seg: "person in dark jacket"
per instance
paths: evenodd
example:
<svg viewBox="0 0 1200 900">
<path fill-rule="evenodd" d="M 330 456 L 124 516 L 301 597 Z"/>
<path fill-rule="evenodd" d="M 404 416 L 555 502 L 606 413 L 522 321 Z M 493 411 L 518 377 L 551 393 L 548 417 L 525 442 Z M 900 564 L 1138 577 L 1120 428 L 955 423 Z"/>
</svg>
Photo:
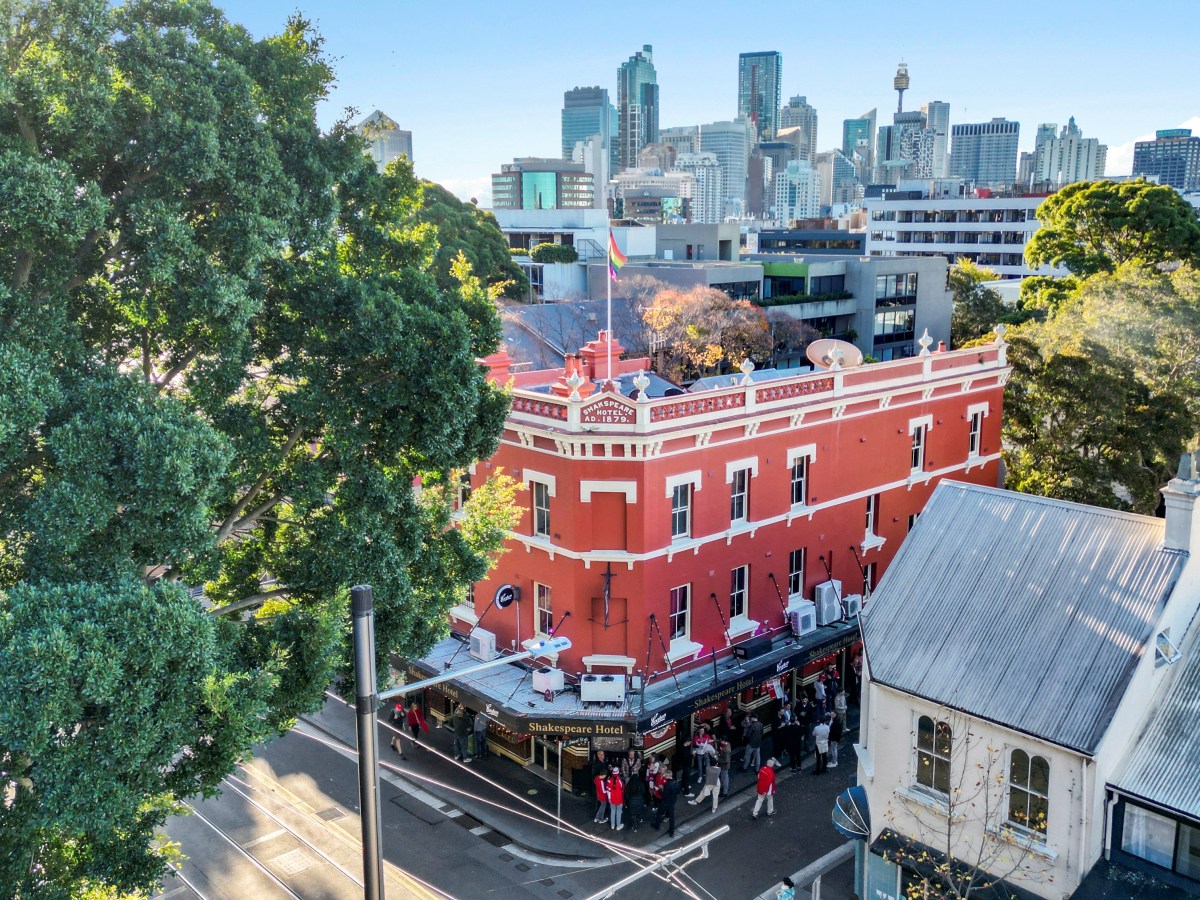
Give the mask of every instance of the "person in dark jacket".
<svg viewBox="0 0 1200 900">
<path fill-rule="evenodd" d="M 719 740 L 725 740 L 729 742 L 731 747 L 735 745 L 740 734 L 740 731 L 734 721 L 732 709 L 726 708 L 721 718 L 715 728 L 714 732 L 719 744 Z"/>
<path fill-rule="evenodd" d="M 761 747 L 763 736 L 763 725 L 753 713 L 749 717 L 745 728 L 746 746 L 743 758 L 742 767 L 743 771 L 749 770 L 752 764 L 756 772 L 761 762 Z"/>
<path fill-rule="evenodd" d="M 655 815 L 653 826 L 657 831 L 660 827 L 663 817 L 667 817 L 669 829 L 669 837 L 673 838 L 675 834 L 676 814 L 676 805 L 679 795 L 679 784 L 672 772 L 663 786 L 662 797 Z"/>
<path fill-rule="evenodd" d="M 453 755 L 455 760 L 466 763 L 471 761 L 468 751 L 468 735 L 470 731 L 470 721 L 465 706 L 460 703 L 455 706 L 452 716 L 453 740 Z"/>
<path fill-rule="evenodd" d="M 840 741 L 843 735 L 843 728 L 841 720 L 836 714 L 830 715 L 829 730 L 829 768 L 836 768 L 838 764 L 838 750 Z"/>
<path fill-rule="evenodd" d="M 810 701 L 806 693 L 803 692 L 795 709 L 795 718 L 801 729 L 801 756 L 806 755 L 809 747 L 809 736 L 816 723 L 815 716 L 815 707 Z"/>
<path fill-rule="evenodd" d="M 647 791 L 647 783 L 641 772 L 639 767 L 635 767 L 625 783 L 624 790 L 625 811 L 632 832 L 637 832 L 644 816 Z"/>
<path fill-rule="evenodd" d="M 779 735 L 779 740 L 783 751 L 789 755 L 789 765 L 792 772 L 800 771 L 804 752 L 804 728 L 799 722 L 794 720 L 788 725 L 781 729 Z"/>
</svg>

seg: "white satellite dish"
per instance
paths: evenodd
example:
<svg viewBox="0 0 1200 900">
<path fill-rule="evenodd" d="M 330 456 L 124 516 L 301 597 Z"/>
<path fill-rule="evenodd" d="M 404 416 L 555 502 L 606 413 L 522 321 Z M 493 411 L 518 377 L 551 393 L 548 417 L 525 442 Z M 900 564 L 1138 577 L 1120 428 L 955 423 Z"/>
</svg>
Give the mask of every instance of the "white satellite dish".
<svg viewBox="0 0 1200 900">
<path fill-rule="evenodd" d="M 863 364 L 863 352 L 857 347 L 849 342 L 835 339 L 820 339 L 808 345 L 806 352 L 808 359 L 816 366 L 827 369 L 840 369 L 853 368 Z"/>
</svg>

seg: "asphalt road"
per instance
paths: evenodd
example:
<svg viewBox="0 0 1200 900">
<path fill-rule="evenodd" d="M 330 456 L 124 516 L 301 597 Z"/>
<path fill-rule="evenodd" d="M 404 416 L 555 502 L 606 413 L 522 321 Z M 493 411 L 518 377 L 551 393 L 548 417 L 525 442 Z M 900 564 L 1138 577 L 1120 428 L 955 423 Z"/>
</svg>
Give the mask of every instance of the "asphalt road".
<svg viewBox="0 0 1200 900">
<path fill-rule="evenodd" d="M 302 724 L 294 733 L 266 747 L 231 780 L 220 798 L 195 804 L 196 814 L 170 820 L 167 831 L 188 857 L 177 878 L 168 881 L 161 896 L 179 900 L 263 898 L 350 900 L 362 897 L 356 765 L 344 745 L 326 733 Z M 411 752 L 406 763 L 388 752 L 383 741 L 384 764 L 406 775 L 385 774 L 381 788 L 387 898 L 431 897 L 569 900 L 588 897 L 634 870 L 610 850 L 589 852 L 589 858 L 565 859 L 528 851 L 512 841 L 522 822 L 531 828 L 547 828 L 519 818 L 523 805 L 487 784 L 519 771 L 511 762 L 493 759 L 472 767 L 458 767 L 426 750 Z M 732 830 L 711 844 L 709 857 L 687 863 L 685 883 L 701 898 L 751 898 L 845 842 L 830 825 L 829 814 L 835 795 L 854 780 L 853 754 L 846 746 L 841 768 L 819 777 L 807 773 L 781 782 L 775 818 L 750 819 L 753 790 L 744 787 L 714 816 L 704 807 L 680 805 L 681 825 L 675 847 L 724 823 Z M 566 796 L 563 817 L 599 840 L 615 837 L 606 827 L 591 824 L 589 802 Z M 650 876 L 620 891 L 621 898 L 686 897 L 678 887 Z M 831 900 L 850 897 L 848 870 L 825 880 L 821 897 Z M 503 835 L 463 809 L 480 814 L 489 802 L 504 806 L 509 824 L 502 820 Z M 646 826 L 637 835 L 625 830 L 616 836 L 634 852 L 659 836 Z M 426 740 L 435 748 L 450 744 L 445 732 L 436 732 Z M 536 799 L 552 809 L 552 791 L 547 784 Z M 536 790 L 526 777 L 520 781 L 525 793 Z"/>
</svg>

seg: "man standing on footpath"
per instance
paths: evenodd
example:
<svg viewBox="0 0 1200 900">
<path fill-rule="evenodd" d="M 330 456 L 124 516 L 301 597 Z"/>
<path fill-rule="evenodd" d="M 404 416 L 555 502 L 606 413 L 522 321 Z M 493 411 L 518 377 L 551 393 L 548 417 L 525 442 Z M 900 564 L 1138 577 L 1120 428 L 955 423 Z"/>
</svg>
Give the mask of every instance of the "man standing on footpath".
<svg viewBox="0 0 1200 900">
<path fill-rule="evenodd" d="M 468 743 L 467 739 L 470 728 L 467 712 L 464 705 L 460 703 L 455 706 L 452 717 L 453 736 L 453 755 L 455 760 L 466 763 L 471 761 L 468 751 Z"/>
<path fill-rule="evenodd" d="M 746 771 L 753 766 L 756 770 L 761 762 L 761 746 L 763 735 L 763 726 L 756 714 L 751 713 L 747 720 L 745 731 L 746 739 L 746 747 L 743 759 L 742 770 Z"/>
<path fill-rule="evenodd" d="M 830 751 L 829 764 L 829 768 L 836 768 L 838 764 L 838 756 L 839 744 L 843 734 L 843 725 L 840 717 L 836 713 L 830 715 L 829 734 L 829 747 Z"/>
<path fill-rule="evenodd" d="M 719 744 L 717 763 L 720 771 L 719 778 L 721 788 L 720 797 L 728 797 L 730 784 L 729 780 L 732 763 L 732 748 L 728 740 L 722 739 Z"/>
<path fill-rule="evenodd" d="M 752 819 L 757 819 L 765 798 L 767 807 L 767 817 L 774 816 L 774 808 L 773 797 L 776 787 L 776 778 L 775 767 L 778 761 L 772 757 L 759 771 L 757 785 L 757 798 L 752 813 Z"/>
<path fill-rule="evenodd" d="M 476 714 L 473 725 L 473 729 L 476 747 L 475 759 L 483 759 L 487 754 L 488 718 L 482 710 Z"/>
<path fill-rule="evenodd" d="M 817 776 L 826 772 L 829 750 L 829 741 L 830 729 L 827 719 L 822 718 L 813 729 L 813 736 L 816 747 L 816 764 L 814 772 Z"/>
<path fill-rule="evenodd" d="M 679 795 L 679 784 L 676 780 L 673 772 L 666 775 L 667 779 L 662 789 L 662 796 L 657 809 L 653 826 L 657 831 L 660 827 L 663 817 L 667 816 L 669 828 L 669 837 L 674 838 L 675 834 L 676 812 L 676 805 Z"/>
<path fill-rule="evenodd" d="M 720 767 L 716 762 L 712 762 L 706 767 L 703 791 L 694 799 L 689 801 L 689 805 L 697 805 L 708 796 L 712 796 L 712 813 L 717 813 L 720 790 Z"/>
</svg>

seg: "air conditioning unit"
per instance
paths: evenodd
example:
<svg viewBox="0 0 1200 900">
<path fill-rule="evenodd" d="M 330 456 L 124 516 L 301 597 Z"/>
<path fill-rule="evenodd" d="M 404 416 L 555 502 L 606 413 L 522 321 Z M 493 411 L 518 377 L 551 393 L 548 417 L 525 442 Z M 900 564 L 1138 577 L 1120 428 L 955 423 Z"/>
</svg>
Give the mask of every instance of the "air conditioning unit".
<svg viewBox="0 0 1200 900">
<path fill-rule="evenodd" d="M 533 691 L 544 694 L 547 690 L 558 693 L 564 690 L 564 674 L 562 670 L 555 667 L 544 667 L 534 671 L 532 675 Z"/>
<path fill-rule="evenodd" d="M 813 602 L 805 600 L 792 603 L 788 610 L 789 623 L 794 633 L 798 635 L 805 635 L 817 629 L 816 607 Z"/>
<path fill-rule="evenodd" d="M 857 617 L 861 612 L 863 607 L 863 596 L 860 594 L 852 594 L 844 597 L 843 599 L 846 615 L 849 618 Z"/>
<path fill-rule="evenodd" d="M 485 629 L 476 628 L 471 632 L 469 653 L 472 657 L 485 662 L 493 660 L 497 657 L 496 640 L 495 634 Z"/>
<path fill-rule="evenodd" d="M 624 675 L 603 675 L 589 674 L 583 676 L 580 681 L 580 699 L 584 702 L 610 702 L 621 703 L 625 701 L 626 681 Z"/>
<path fill-rule="evenodd" d="M 816 621 L 818 626 L 834 625 L 842 620 L 842 608 L 836 597 L 831 593 L 827 593 L 816 602 Z"/>
<path fill-rule="evenodd" d="M 817 584 L 814 591 L 814 599 L 818 609 L 829 599 L 837 603 L 842 596 L 842 581 L 834 579 Z"/>
</svg>

